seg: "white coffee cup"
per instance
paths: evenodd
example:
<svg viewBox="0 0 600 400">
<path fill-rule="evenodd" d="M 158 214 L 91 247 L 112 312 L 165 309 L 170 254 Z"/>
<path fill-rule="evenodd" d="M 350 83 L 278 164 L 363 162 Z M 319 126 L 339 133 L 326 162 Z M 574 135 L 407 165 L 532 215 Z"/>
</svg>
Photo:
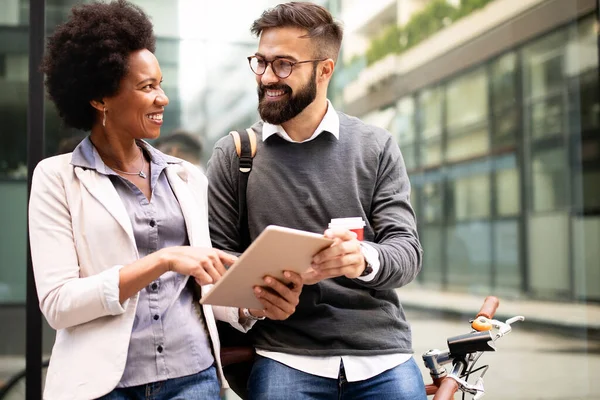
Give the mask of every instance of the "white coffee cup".
<svg viewBox="0 0 600 400">
<path fill-rule="evenodd" d="M 347 229 L 356 233 L 358 240 L 362 241 L 364 237 L 364 227 L 366 224 L 364 220 L 360 217 L 352 217 L 348 218 L 332 218 L 328 226 L 331 229 Z"/>
</svg>

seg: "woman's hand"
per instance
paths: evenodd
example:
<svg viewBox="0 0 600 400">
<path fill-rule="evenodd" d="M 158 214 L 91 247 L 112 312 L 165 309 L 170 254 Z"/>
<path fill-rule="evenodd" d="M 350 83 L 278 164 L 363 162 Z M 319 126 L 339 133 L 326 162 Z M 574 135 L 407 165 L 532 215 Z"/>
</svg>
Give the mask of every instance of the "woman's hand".
<svg viewBox="0 0 600 400">
<path fill-rule="evenodd" d="M 220 250 L 211 248 L 203 248 L 187 246 L 178 246 L 165 248 L 160 250 L 160 256 L 166 267 L 166 271 L 173 271 L 185 275 L 193 276 L 199 285 L 203 285 L 216 283 L 226 271 L 225 265 L 232 265 L 237 259 L 237 257 L 226 253 Z"/>
<path fill-rule="evenodd" d="M 273 320 L 284 320 L 294 313 L 295 309 L 298 304 L 303 285 L 302 278 L 299 274 L 285 270 L 284 277 L 290 282 L 286 284 L 272 277 L 268 276 L 264 277 L 265 286 L 256 286 L 254 289 L 255 295 L 259 301 L 263 304 L 264 310 L 250 309 L 249 312 L 253 315 L 259 317 L 264 316 Z"/>
</svg>

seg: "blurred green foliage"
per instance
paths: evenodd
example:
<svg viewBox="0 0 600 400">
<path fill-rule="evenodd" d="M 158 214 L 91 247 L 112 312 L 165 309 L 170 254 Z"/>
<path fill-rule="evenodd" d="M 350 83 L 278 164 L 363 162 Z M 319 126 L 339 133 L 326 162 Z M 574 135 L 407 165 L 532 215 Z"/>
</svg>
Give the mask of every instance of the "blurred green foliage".
<svg viewBox="0 0 600 400">
<path fill-rule="evenodd" d="M 461 0 L 460 5 L 456 7 L 444 0 L 432 0 L 422 11 L 415 13 L 406 25 L 402 27 L 395 25 L 391 25 L 383 29 L 382 33 L 371 42 L 366 54 L 367 65 L 370 65 L 379 60 L 392 53 L 399 54 L 421 42 L 452 23 L 478 9 L 482 8 L 493 0 Z"/>
</svg>

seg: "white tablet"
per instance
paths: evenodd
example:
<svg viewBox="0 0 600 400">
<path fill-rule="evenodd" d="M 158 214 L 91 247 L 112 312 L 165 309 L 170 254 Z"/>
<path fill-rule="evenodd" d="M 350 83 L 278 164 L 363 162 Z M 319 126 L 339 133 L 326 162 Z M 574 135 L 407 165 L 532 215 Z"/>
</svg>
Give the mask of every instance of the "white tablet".
<svg viewBox="0 0 600 400">
<path fill-rule="evenodd" d="M 203 296 L 201 303 L 214 305 L 262 309 L 262 305 L 255 296 L 253 290 L 254 286 L 265 286 L 263 279 L 267 274 L 284 282 L 288 281 L 283 276 L 283 271 L 287 270 L 302 273 L 306 272 L 310 267 L 313 256 L 333 243 L 332 239 L 325 238 L 323 235 L 274 225 L 270 225 L 266 228 L 231 267 L 226 272 L 207 294 Z"/>
</svg>

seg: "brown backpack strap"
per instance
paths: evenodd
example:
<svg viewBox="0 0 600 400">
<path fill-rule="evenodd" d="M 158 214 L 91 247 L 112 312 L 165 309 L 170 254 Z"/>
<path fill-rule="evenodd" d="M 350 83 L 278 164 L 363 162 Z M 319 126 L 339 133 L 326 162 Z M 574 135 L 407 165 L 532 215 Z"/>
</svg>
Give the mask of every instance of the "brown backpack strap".
<svg viewBox="0 0 600 400">
<path fill-rule="evenodd" d="M 255 132 L 250 128 L 246 129 L 247 136 L 249 140 L 250 152 L 250 157 L 253 158 L 256 153 L 257 144 L 257 140 Z M 242 157 L 242 141 L 244 135 L 242 131 L 242 136 L 240 136 L 240 131 L 232 131 L 229 133 L 233 138 L 236 150 L 238 157 Z"/>
</svg>

